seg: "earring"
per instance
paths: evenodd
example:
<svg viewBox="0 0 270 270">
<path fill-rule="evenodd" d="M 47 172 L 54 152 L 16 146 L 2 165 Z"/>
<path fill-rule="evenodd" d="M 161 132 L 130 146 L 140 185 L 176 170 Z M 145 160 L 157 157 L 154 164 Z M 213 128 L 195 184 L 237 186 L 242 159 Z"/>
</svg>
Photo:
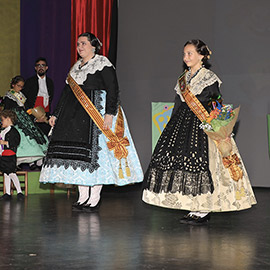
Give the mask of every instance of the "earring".
<svg viewBox="0 0 270 270">
<path fill-rule="evenodd" d="M 92 48 L 92 52 L 95 53 L 95 48 Z"/>
</svg>

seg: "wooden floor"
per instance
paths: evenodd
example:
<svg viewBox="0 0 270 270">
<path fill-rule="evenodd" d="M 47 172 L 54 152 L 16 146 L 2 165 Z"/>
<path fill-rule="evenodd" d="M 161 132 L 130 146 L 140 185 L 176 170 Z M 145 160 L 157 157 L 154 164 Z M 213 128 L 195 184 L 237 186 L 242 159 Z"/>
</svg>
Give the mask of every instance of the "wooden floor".
<svg viewBox="0 0 270 270">
<path fill-rule="evenodd" d="M 108 186 L 103 189 L 101 207 L 99 213 L 88 214 L 71 212 L 71 203 L 76 200 L 76 194 L 72 194 L 69 199 L 66 194 L 51 194 L 29 195 L 23 203 L 18 201 L 14 195 L 11 202 L 0 202 L 0 270 L 27 269 L 95 269 L 100 270 L 113 269 L 147 269 L 220 270 L 259 270 L 270 269 L 270 189 L 264 188 L 256 188 L 255 193 L 259 203 L 251 209 L 239 212 L 213 214 L 209 226 L 198 227 L 179 224 L 179 220 L 186 212 L 160 208 L 147 205 L 141 201 L 141 187 L 139 184 L 126 187 L 118 187 Z"/>
</svg>

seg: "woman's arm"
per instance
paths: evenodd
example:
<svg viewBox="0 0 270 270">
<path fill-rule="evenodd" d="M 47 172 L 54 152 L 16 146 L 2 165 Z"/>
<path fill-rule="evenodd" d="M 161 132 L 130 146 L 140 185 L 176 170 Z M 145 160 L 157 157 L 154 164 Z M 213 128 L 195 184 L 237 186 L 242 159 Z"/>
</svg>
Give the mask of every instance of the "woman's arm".
<svg viewBox="0 0 270 270">
<path fill-rule="evenodd" d="M 66 84 L 61 94 L 60 100 L 59 101 L 52 115 L 56 118 L 58 118 L 59 115 L 66 101 L 67 96 L 68 94 L 71 90 L 68 84 Z"/>
<path fill-rule="evenodd" d="M 105 112 L 106 114 L 115 115 L 117 114 L 117 110 L 119 99 L 119 88 L 115 70 L 112 66 L 110 67 L 104 67 L 102 71 L 101 72 L 105 87 L 106 95 L 106 103 Z"/>
</svg>

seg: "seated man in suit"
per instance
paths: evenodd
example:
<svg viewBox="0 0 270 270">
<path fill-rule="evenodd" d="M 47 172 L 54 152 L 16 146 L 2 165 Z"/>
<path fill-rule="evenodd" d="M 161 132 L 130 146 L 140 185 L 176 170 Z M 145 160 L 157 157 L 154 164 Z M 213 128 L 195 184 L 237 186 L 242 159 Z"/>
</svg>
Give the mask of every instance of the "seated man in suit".
<svg viewBox="0 0 270 270">
<path fill-rule="evenodd" d="M 26 109 L 28 109 L 40 106 L 44 108 L 47 118 L 49 118 L 51 107 L 51 103 L 53 98 L 54 90 L 54 85 L 52 79 L 46 76 L 47 70 L 48 70 L 48 66 L 46 58 L 40 57 L 35 62 L 35 67 L 36 75 L 27 79 L 24 85 L 24 89 L 22 91 L 24 95 L 25 95 L 27 99 L 25 105 Z M 51 128 L 49 124 L 45 122 L 45 119 L 38 119 L 40 120 L 34 119 L 37 125 L 43 132 L 47 137 Z M 37 162 L 30 164 L 30 168 L 33 170 L 42 165 L 42 160 L 38 160 Z"/>
<path fill-rule="evenodd" d="M 26 80 L 24 87 L 22 91 L 25 96 L 26 96 L 27 100 L 25 105 L 27 109 L 32 108 L 39 106 L 43 107 L 48 117 L 51 109 L 51 103 L 53 98 L 54 90 L 54 85 L 52 80 L 48 77 L 46 75 L 48 69 L 47 60 L 41 57 L 36 60 L 35 65 L 36 75 Z M 37 124 L 44 133 L 47 136 L 50 130 L 50 126 L 46 123 L 39 120 Z"/>
</svg>

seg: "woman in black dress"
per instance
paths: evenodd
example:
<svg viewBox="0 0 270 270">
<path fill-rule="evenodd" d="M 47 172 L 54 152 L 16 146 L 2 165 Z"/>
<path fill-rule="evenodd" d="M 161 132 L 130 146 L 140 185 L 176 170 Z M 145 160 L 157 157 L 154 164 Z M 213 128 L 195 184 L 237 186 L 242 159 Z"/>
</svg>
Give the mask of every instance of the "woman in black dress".
<svg viewBox="0 0 270 270">
<path fill-rule="evenodd" d="M 47 154 L 41 171 L 40 182 L 47 183 L 57 183 L 77 185 L 79 193 L 78 200 L 72 206 L 73 211 L 93 212 L 97 210 L 100 204 L 100 194 L 104 184 L 114 184 L 120 186 L 143 181 L 143 175 L 140 163 L 131 137 L 123 111 L 120 105 L 118 83 L 115 69 L 109 59 L 104 56 L 98 54 L 101 44 L 97 37 L 91 33 L 86 32 L 80 35 L 77 42 L 77 50 L 80 57 L 71 69 L 69 74 L 81 88 L 87 99 L 90 99 L 93 104 L 104 120 L 103 129 L 115 131 L 119 115 L 123 115 L 123 140 L 127 137 L 129 144 L 127 147 L 128 152 L 128 156 L 119 160 L 114 156 L 114 151 L 110 151 L 107 144 L 108 139 L 88 114 L 75 95 L 71 86 L 67 83 L 63 91 L 59 102 L 49 122 L 53 126 L 53 130 Z M 128 170 L 122 169 L 128 166 Z M 120 169 L 123 174 L 119 174 Z"/>
</svg>

